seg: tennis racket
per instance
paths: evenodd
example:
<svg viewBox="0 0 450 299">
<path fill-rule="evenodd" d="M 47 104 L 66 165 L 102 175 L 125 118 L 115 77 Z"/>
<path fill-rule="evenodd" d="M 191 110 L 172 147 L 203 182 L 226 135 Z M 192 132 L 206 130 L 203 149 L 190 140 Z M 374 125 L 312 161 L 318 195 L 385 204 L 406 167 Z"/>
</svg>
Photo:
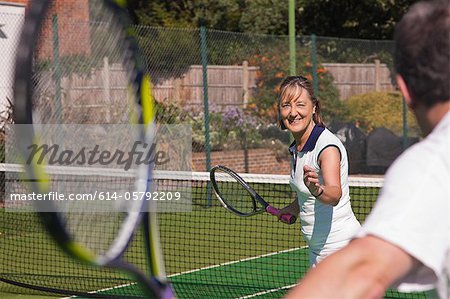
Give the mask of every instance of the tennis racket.
<svg viewBox="0 0 450 299">
<path fill-rule="evenodd" d="M 80 1 L 89 6 L 85 8 L 86 23 L 76 19 L 67 19 L 67 14 L 56 15 L 58 8 L 49 0 L 30 1 L 18 49 L 15 70 L 14 113 L 16 144 L 26 172 L 26 179 L 32 191 L 37 194 L 46 194 L 60 187 L 73 190 L 97 183 L 102 186 L 102 176 L 88 175 L 82 180 L 52 174 L 36 159 L 28 160 L 30 145 L 37 144 L 52 132 L 44 131 L 43 125 L 54 124 L 63 130 L 71 124 L 133 124 L 135 139 L 151 145 L 154 137 L 154 107 L 149 76 L 145 73 L 127 10 L 127 0 L 102 0 Z M 166 279 L 160 246 L 158 222 L 155 213 L 149 213 L 149 200 L 138 200 L 128 202 L 125 211 L 94 213 L 83 210 L 68 212 L 55 203 L 49 201 L 45 202 L 45 212 L 42 202 L 35 202 L 38 213 L 48 232 L 60 247 L 74 258 L 91 265 L 120 269 L 132 275 L 142 288 L 146 297 L 170 299 L 175 296 Z M 123 87 L 123 93 L 112 102 L 111 89 L 95 93 L 84 90 L 74 94 L 72 85 L 81 80 L 95 80 L 105 75 L 105 59 L 110 66 L 121 70 L 121 76 L 116 76 L 113 88 Z M 131 181 L 108 181 L 109 185 L 120 185 L 127 191 L 145 192 L 150 189 L 152 174 L 152 165 L 143 164 L 131 170 Z M 148 260 L 147 266 L 138 267 L 126 261 L 124 256 L 140 224 L 142 223 Z M 101 141 L 101 135 L 92 134 L 93 143 Z M 88 132 L 79 132 L 82 136 Z M 110 298 L 114 295 L 103 295 Z M 101 293 L 94 296 L 101 297 Z"/>
<path fill-rule="evenodd" d="M 217 197 L 225 209 L 241 217 L 245 217 L 266 212 L 277 217 L 279 215 L 280 211 L 268 203 L 246 182 L 236 173 L 232 170 L 224 166 L 219 165 L 211 168 L 210 177 L 213 188 Z M 281 221 L 287 224 L 293 224 L 296 220 L 296 216 L 289 214 L 285 214 L 280 217 Z"/>
</svg>

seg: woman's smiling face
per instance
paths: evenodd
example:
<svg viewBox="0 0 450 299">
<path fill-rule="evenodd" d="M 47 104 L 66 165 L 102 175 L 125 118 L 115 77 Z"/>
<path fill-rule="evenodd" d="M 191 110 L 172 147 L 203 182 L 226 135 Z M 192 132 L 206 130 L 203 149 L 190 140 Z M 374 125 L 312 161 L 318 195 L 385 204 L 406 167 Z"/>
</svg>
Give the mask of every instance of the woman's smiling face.
<svg viewBox="0 0 450 299">
<path fill-rule="evenodd" d="M 307 129 L 310 125 L 314 125 L 313 119 L 313 115 L 315 111 L 315 107 L 309 95 L 308 91 L 298 86 L 292 86 L 284 90 L 281 98 L 280 105 L 280 111 L 281 119 L 283 123 L 288 130 L 294 134 L 303 134 Z"/>
</svg>

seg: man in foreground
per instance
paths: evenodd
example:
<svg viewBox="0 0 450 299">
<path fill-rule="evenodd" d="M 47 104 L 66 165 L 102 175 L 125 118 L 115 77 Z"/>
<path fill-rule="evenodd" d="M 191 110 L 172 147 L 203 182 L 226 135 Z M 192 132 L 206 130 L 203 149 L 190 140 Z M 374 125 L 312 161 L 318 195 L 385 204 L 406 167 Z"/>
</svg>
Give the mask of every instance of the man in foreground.
<svg viewBox="0 0 450 299">
<path fill-rule="evenodd" d="M 437 288 L 440 298 L 450 299 L 450 95 L 450 2 L 445 1 L 416 2 L 397 25 L 395 33 L 395 66 L 397 73 L 397 83 L 409 108 L 413 111 L 426 138 L 409 149 L 396 160 L 385 176 L 385 184 L 374 208 L 356 237 L 349 245 L 330 256 L 313 268 L 285 298 L 381 298 L 390 286 L 406 292 L 421 291 Z"/>
</svg>

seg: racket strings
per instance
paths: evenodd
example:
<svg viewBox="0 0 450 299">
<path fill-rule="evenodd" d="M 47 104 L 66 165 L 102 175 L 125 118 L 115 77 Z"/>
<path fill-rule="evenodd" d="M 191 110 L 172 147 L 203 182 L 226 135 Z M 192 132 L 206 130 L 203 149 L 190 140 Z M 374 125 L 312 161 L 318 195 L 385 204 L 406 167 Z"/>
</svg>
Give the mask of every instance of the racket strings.
<svg viewBox="0 0 450 299">
<path fill-rule="evenodd" d="M 227 173 L 216 169 L 215 174 L 215 178 L 218 190 L 223 201 L 229 206 L 238 211 L 242 213 L 249 214 L 254 212 L 257 208 L 255 201 L 247 190 L 233 177 Z"/>
<path fill-rule="evenodd" d="M 59 154 L 66 149 L 78 154 L 85 145 L 98 146 L 103 151 L 127 153 L 135 140 L 140 140 L 139 127 L 129 129 L 131 126 L 108 128 L 104 124 L 117 125 L 131 125 L 130 115 L 135 114 L 138 109 L 135 63 L 134 56 L 119 18 L 107 8 L 102 0 L 91 0 L 89 4 L 89 21 L 77 22 L 55 18 L 50 10 L 46 18 L 46 24 L 40 34 L 34 63 L 32 107 L 33 123 L 45 126 L 35 125 L 34 129 L 42 144 L 59 146 Z M 74 241 L 90 250 L 93 254 L 99 256 L 105 254 L 119 233 L 129 211 L 137 211 L 142 202 L 137 201 L 125 201 L 125 194 L 129 197 L 136 188 L 137 177 L 136 166 L 131 165 L 126 177 L 107 177 L 110 168 L 117 168 L 118 165 L 111 164 L 101 165 L 105 169 L 95 172 L 91 168 L 100 166 L 84 163 L 85 172 L 74 175 L 69 166 L 61 173 L 49 174 L 50 186 L 49 192 L 90 197 L 97 196 L 96 200 L 76 200 L 55 206 Z M 42 161 L 48 165 L 51 159 L 48 154 Z M 105 200 L 99 201 L 100 192 Z"/>
<path fill-rule="evenodd" d="M 126 100 L 131 96 L 135 96 L 137 88 L 130 92 L 130 88 L 135 79 L 133 55 L 129 48 L 122 26 L 114 15 L 104 5 L 102 0 L 90 1 L 89 22 L 58 21 L 50 14 L 46 16 L 46 24 L 40 34 L 40 41 L 35 53 L 34 72 L 33 79 L 35 83 L 33 99 L 33 113 L 34 123 L 51 124 L 67 123 L 76 124 L 119 123 L 129 123 L 130 110 L 135 109 L 129 105 L 135 102 Z"/>
<path fill-rule="evenodd" d="M 91 9 L 91 19 L 96 20 L 91 25 L 91 46 L 99 55 L 103 60 L 103 67 L 107 64 L 110 71 L 121 69 L 121 73 L 116 71 L 114 81 L 119 82 L 119 86 L 114 86 L 115 89 L 121 89 L 122 93 L 120 98 L 120 102 L 115 101 L 115 106 L 113 107 L 114 123 L 129 123 L 133 115 L 139 115 L 140 111 L 140 107 L 138 107 L 136 99 L 139 88 L 136 84 L 138 75 L 135 66 L 135 56 L 131 48 L 132 46 L 127 38 L 117 17 L 110 14 L 105 14 L 105 8 L 97 5 L 96 4 L 95 9 Z M 106 77 L 108 74 L 103 70 L 102 75 Z M 107 47 L 104 45 L 112 45 Z M 114 82 L 109 83 L 114 85 Z"/>
<path fill-rule="evenodd" d="M 100 175 L 93 173 L 86 175 L 73 175 L 69 173 L 63 174 L 51 175 L 52 191 L 72 197 L 70 202 L 65 202 L 63 207 L 61 207 L 60 214 L 64 219 L 66 228 L 75 242 L 90 250 L 91 253 L 98 256 L 105 254 L 113 242 L 119 231 L 126 215 L 122 199 L 118 201 L 114 200 L 115 195 L 123 196 L 126 191 L 117 193 L 109 192 L 100 193 L 100 190 L 112 190 L 118 186 L 123 190 L 133 190 L 134 186 L 134 180 L 130 178 L 105 177 L 104 174 Z"/>
</svg>

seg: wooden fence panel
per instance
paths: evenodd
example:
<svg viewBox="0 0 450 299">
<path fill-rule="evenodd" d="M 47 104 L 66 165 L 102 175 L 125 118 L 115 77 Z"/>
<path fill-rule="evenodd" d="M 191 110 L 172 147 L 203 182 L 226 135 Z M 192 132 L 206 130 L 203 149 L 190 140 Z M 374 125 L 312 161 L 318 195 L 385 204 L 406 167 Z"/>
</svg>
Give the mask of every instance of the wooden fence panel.
<svg viewBox="0 0 450 299">
<path fill-rule="evenodd" d="M 123 86 L 125 72 L 117 65 L 110 65 L 106 58 L 102 69 L 94 70 L 89 74 L 79 75 L 73 74 L 62 79 L 63 97 L 63 107 L 71 109 L 80 109 L 80 113 L 85 113 L 89 107 L 91 113 L 95 114 L 108 122 L 120 118 L 126 117 L 123 107 L 127 106 L 126 99 L 126 86 Z M 253 95 L 256 88 L 259 67 L 249 65 L 244 61 L 242 65 L 220 66 L 208 65 L 208 85 L 209 105 L 211 111 L 220 111 L 227 106 L 244 106 Z M 378 62 L 371 64 L 356 64 L 326 63 L 322 64 L 333 77 L 335 86 L 339 89 L 341 101 L 352 96 L 377 90 L 393 90 L 390 73 L 386 65 Z M 202 66 L 194 65 L 180 78 L 173 78 L 166 80 L 155 86 L 153 91 L 156 100 L 162 102 L 170 102 L 190 110 L 203 111 L 203 85 Z"/>
<path fill-rule="evenodd" d="M 366 93 L 372 91 L 392 91 L 394 88 L 391 82 L 391 76 L 390 71 L 386 64 L 382 64 L 378 61 L 374 62 L 376 63 L 370 64 L 336 63 L 323 63 L 322 65 L 333 77 L 335 86 L 339 89 L 341 100 L 345 100 L 354 95 Z"/>
<path fill-rule="evenodd" d="M 256 88 L 256 72 L 260 68 L 249 66 L 244 61 L 243 65 L 221 66 L 208 66 L 207 70 L 208 84 L 208 93 L 209 103 L 212 108 L 221 110 L 224 106 L 237 105 L 244 105 L 252 95 L 252 91 Z M 184 106 L 193 109 L 201 109 L 203 106 L 203 84 L 202 67 L 198 65 L 194 65 L 180 78 L 166 80 L 154 87 L 154 91 L 155 99 L 159 101 L 168 101 L 182 104 Z"/>
</svg>

